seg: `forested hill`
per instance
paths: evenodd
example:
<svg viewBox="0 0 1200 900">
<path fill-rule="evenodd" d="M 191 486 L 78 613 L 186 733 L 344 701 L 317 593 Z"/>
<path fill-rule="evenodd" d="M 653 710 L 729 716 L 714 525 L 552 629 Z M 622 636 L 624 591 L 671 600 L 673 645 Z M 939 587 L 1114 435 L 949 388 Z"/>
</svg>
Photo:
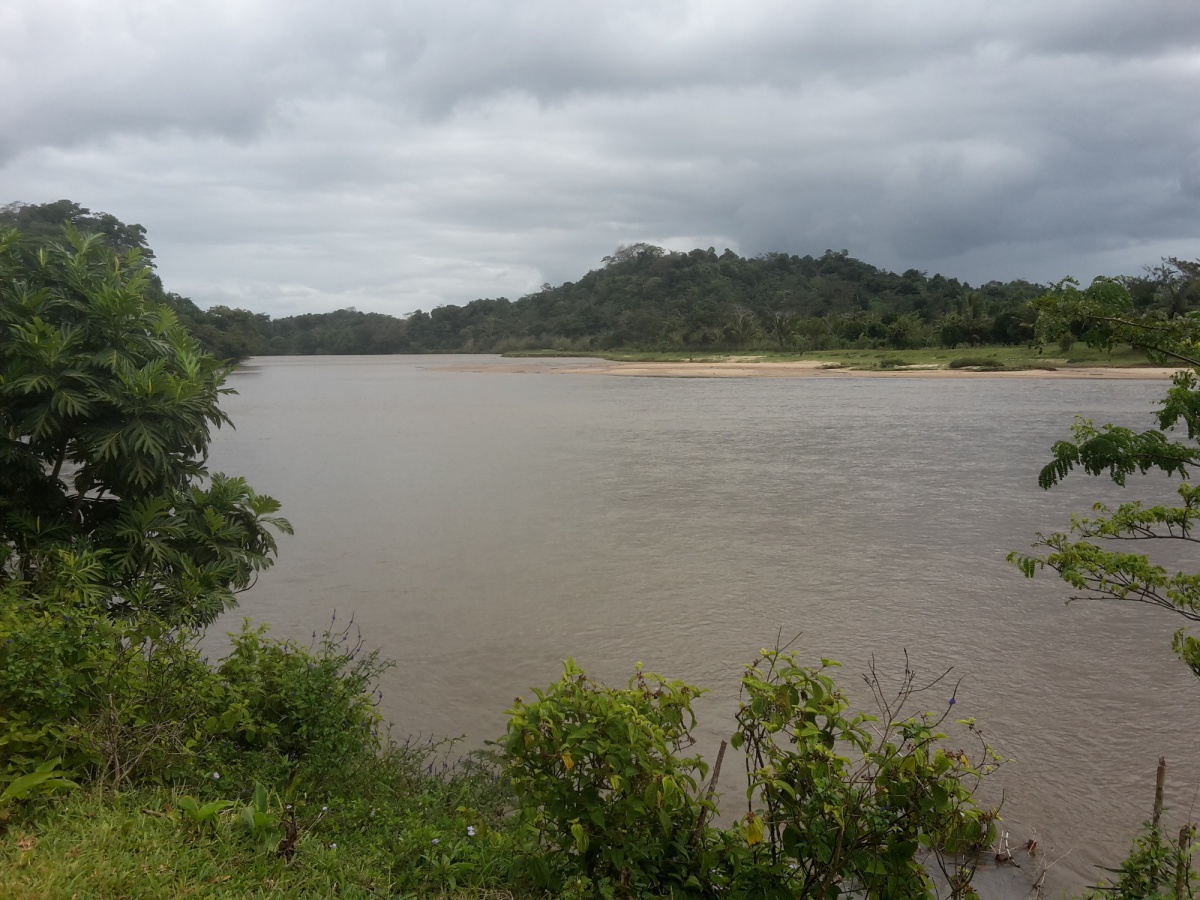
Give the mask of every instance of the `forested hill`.
<svg viewBox="0 0 1200 900">
<path fill-rule="evenodd" d="M 213 308 L 198 326 L 201 338 L 235 354 L 323 354 L 446 352 L 499 352 L 535 349 L 587 351 L 633 348 L 655 350 L 772 348 L 794 350 L 852 345 L 906 347 L 945 342 L 953 344 L 1022 343 L 1031 339 L 1034 316 L 1027 303 L 1045 289 L 1029 282 L 992 283 L 976 289 L 959 281 L 911 270 L 899 276 L 852 258 L 845 251 L 802 257 L 778 253 L 747 259 L 728 251 L 718 256 L 713 249 L 674 254 L 645 244 L 623 248 L 577 281 L 550 286 L 515 300 L 500 297 L 418 311 L 402 319 L 351 310 L 274 319 L 238 310 Z"/>
<path fill-rule="evenodd" d="M 911 269 L 898 275 L 829 249 L 819 257 L 771 253 L 749 259 L 712 249 L 673 253 L 644 243 L 623 247 L 577 281 L 543 288 L 513 301 L 502 297 L 420 311 L 402 318 L 350 309 L 273 319 L 264 314 L 219 306 L 203 311 L 186 298 L 167 292 L 155 278 L 153 288 L 210 350 L 230 359 L 254 355 L 485 352 L 538 349 L 588 351 L 624 348 L 654 350 L 817 349 L 851 347 L 910 347 L 1024 343 L 1031 340 L 1035 315 L 1028 302 L 1045 291 L 1044 286 L 1021 280 L 977 286 Z M 61 238 L 61 223 L 103 233 L 121 249 L 140 248 L 152 260 L 143 229 L 65 201 L 40 206 L 13 204 L 0 210 L 0 225 L 15 225 L 34 245 Z M 1168 302 L 1190 306 L 1200 299 L 1195 265 L 1167 259 L 1162 266 L 1141 276 L 1123 279 L 1139 306 Z"/>
</svg>

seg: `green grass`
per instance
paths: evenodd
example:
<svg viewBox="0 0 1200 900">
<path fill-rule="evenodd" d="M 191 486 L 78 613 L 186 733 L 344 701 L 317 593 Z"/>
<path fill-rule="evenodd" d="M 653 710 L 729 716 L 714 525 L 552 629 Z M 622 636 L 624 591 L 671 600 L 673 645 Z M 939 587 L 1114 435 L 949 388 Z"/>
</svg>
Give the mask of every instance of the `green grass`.
<svg viewBox="0 0 1200 900">
<path fill-rule="evenodd" d="M 602 352 L 576 352 L 549 350 L 523 351 L 503 354 L 509 357 L 592 357 L 625 362 L 720 362 L 736 358 L 743 361 L 750 359 L 766 362 L 808 360 L 838 364 L 853 369 L 903 368 L 907 366 L 947 368 L 953 360 L 964 357 L 980 357 L 995 361 L 1002 369 L 1054 369 L 1101 366 L 1110 367 L 1139 367 L 1151 365 L 1144 352 L 1128 347 L 1103 352 L 1078 344 L 1066 353 L 1057 347 L 1033 348 L 1022 346 L 994 346 L 943 348 L 861 350 L 857 349 L 812 351 L 800 353 L 784 353 L 766 350 L 711 352 L 621 350 Z"/>
<path fill-rule="evenodd" d="M 516 846 L 502 785 L 480 768 L 431 774 L 383 760 L 377 770 L 355 773 L 359 791 L 349 784 L 327 796 L 294 798 L 297 837 L 290 860 L 277 852 L 289 815 L 281 798 L 272 792 L 272 815 L 280 824 L 257 841 L 239 813 L 249 799 L 247 790 L 199 783 L 188 788 L 142 787 L 122 793 L 79 791 L 26 807 L 9 823 L 0 840 L 0 895 L 6 898 L 297 897 L 522 897 L 519 874 L 512 872 Z M 179 800 L 186 793 L 204 800 L 222 797 L 237 801 L 238 806 L 199 826 L 180 813 Z"/>
<path fill-rule="evenodd" d="M 971 355 L 958 357 L 950 361 L 947 366 L 950 369 L 960 369 L 975 368 L 987 370 L 1002 370 L 1006 367 L 1003 362 L 994 356 Z"/>
</svg>

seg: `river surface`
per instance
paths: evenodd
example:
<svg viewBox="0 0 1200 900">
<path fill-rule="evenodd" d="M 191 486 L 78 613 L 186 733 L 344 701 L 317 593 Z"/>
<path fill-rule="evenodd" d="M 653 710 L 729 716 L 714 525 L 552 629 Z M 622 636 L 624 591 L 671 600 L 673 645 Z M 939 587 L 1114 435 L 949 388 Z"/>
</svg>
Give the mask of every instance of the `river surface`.
<svg viewBox="0 0 1200 900">
<path fill-rule="evenodd" d="M 240 392 L 223 403 L 237 427 L 220 431 L 212 446 L 212 470 L 245 475 L 256 489 L 280 498 L 297 535 L 282 538 L 280 561 L 243 597 L 240 611 L 307 643 L 312 631 L 353 616 L 369 643 L 397 661 L 383 682 L 382 710 L 398 735 L 467 735 L 466 748 L 501 735 L 510 701 L 556 679 L 568 654 L 597 678 L 623 684 L 635 664 L 712 689 L 700 703 L 699 751 L 711 760 L 731 729 L 740 668 L 783 633 L 810 659 L 838 658 L 849 693 L 866 703 L 861 676 L 873 655 L 884 673 L 900 674 L 905 652 L 923 676 L 953 667 L 959 716 L 975 716 L 996 748 L 1016 759 L 997 776 L 1014 845 L 1035 836 L 1042 853 L 1021 863 L 1031 876 L 1048 863 L 1051 893 L 1081 887 L 1124 856 L 1136 826 L 1150 814 L 1156 758 L 1169 758 L 1168 804 L 1181 820 L 1196 797 L 1200 684 L 1170 652 L 1170 633 L 1184 622 L 1148 607 L 1062 602 L 1068 590 L 1049 575 L 1027 582 L 1003 557 L 1116 489 L 1079 475 L 1049 493 L 1037 489 L 1036 474 L 1076 413 L 1145 428 L 1166 382 L 997 378 L 654 378 L 488 372 L 494 357 L 296 357 L 253 360 L 230 383 Z M 726 759 L 723 809 L 735 814 L 744 804 L 738 759 Z M 1131 481 L 1139 496 L 1168 496 L 1165 477 Z M 946 708 L 948 685 L 925 696 L 929 709 Z M 483 371 L 454 371 L 467 361 Z"/>
</svg>

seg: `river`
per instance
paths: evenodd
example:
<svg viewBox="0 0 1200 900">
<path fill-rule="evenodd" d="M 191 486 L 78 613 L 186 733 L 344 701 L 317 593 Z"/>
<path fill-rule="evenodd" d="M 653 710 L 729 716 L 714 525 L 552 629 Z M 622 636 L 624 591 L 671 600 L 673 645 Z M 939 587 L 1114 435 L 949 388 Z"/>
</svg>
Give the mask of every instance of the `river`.
<svg viewBox="0 0 1200 900">
<path fill-rule="evenodd" d="M 252 360 L 230 382 L 240 392 L 223 403 L 237 427 L 217 433 L 211 469 L 244 475 L 256 489 L 280 498 L 297 535 L 282 538 L 280 560 L 242 599 L 240 611 L 298 639 L 352 614 L 367 641 L 398 662 L 383 682 L 383 711 L 399 735 L 467 735 L 467 748 L 499 735 L 512 698 L 554 681 L 567 654 L 597 678 L 623 683 L 635 664 L 712 689 L 700 704 L 699 748 L 710 760 L 729 731 L 741 666 L 783 632 L 811 659 L 838 658 L 849 693 L 865 701 L 860 675 L 874 655 L 883 672 L 900 673 L 906 653 L 923 675 L 953 667 L 959 716 L 975 716 L 996 748 L 1014 759 L 997 778 L 1013 843 L 1037 838 L 1041 854 L 1022 863 L 1031 871 L 1054 861 L 1046 881 L 1054 890 L 1077 889 L 1123 857 L 1137 824 L 1149 816 L 1157 756 L 1170 763 L 1168 805 L 1182 818 L 1196 796 L 1200 684 L 1170 652 L 1170 633 L 1184 622 L 1147 607 L 1062 602 L 1068 590 L 1051 576 L 1027 582 L 1003 558 L 1099 498 L 1120 496 L 1111 485 L 1079 475 L 1049 493 L 1037 489 L 1036 474 L 1076 413 L 1146 428 L 1165 382 L 994 378 L 657 378 L 491 372 L 496 359 L 451 357 L 295 357 Z M 735 758 L 722 782 L 726 811 L 744 806 Z M 1138 495 L 1167 496 L 1166 478 L 1132 479 Z M 927 705 L 942 709 L 947 698 L 934 690 Z"/>
</svg>

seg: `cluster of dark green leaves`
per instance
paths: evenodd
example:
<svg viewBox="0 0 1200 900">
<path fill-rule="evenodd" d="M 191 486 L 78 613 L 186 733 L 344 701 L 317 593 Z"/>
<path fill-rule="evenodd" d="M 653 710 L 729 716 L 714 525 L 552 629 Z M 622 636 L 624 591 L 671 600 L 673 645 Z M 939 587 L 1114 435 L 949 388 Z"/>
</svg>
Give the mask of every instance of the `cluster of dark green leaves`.
<svg viewBox="0 0 1200 900">
<path fill-rule="evenodd" d="M 290 641 L 269 639 L 266 625 L 252 626 L 247 620 L 241 632 L 233 636 L 233 649 L 218 665 L 215 676 L 229 687 L 229 702 L 224 711 L 206 721 L 206 730 L 235 742 L 238 748 L 252 751 L 268 748 L 290 760 L 302 762 L 310 783 L 317 783 L 364 753 L 376 753 L 380 748 L 377 679 L 392 665 L 375 650 L 367 651 L 352 625 L 314 636 L 314 647 L 306 648 Z"/>
<path fill-rule="evenodd" d="M 290 532 L 287 521 L 276 517 L 277 501 L 257 494 L 241 479 L 208 474 L 205 462 L 211 428 L 229 423 L 218 404 L 229 368 L 202 350 L 167 307 L 146 304 L 149 271 L 135 248 L 120 256 L 101 239 L 66 227 L 62 243 L 30 250 L 13 229 L 0 231 L 0 583 L 18 579 L 35 590 L 62 550 L 97 553 L 103 561 L 109 592 L 105 602 L 113 612 L 131 616 L 153 615 L 169 624 L 204 625 L 216 618 L 271 560 L 277 548 L 269 527 Z"/>
</svg>

